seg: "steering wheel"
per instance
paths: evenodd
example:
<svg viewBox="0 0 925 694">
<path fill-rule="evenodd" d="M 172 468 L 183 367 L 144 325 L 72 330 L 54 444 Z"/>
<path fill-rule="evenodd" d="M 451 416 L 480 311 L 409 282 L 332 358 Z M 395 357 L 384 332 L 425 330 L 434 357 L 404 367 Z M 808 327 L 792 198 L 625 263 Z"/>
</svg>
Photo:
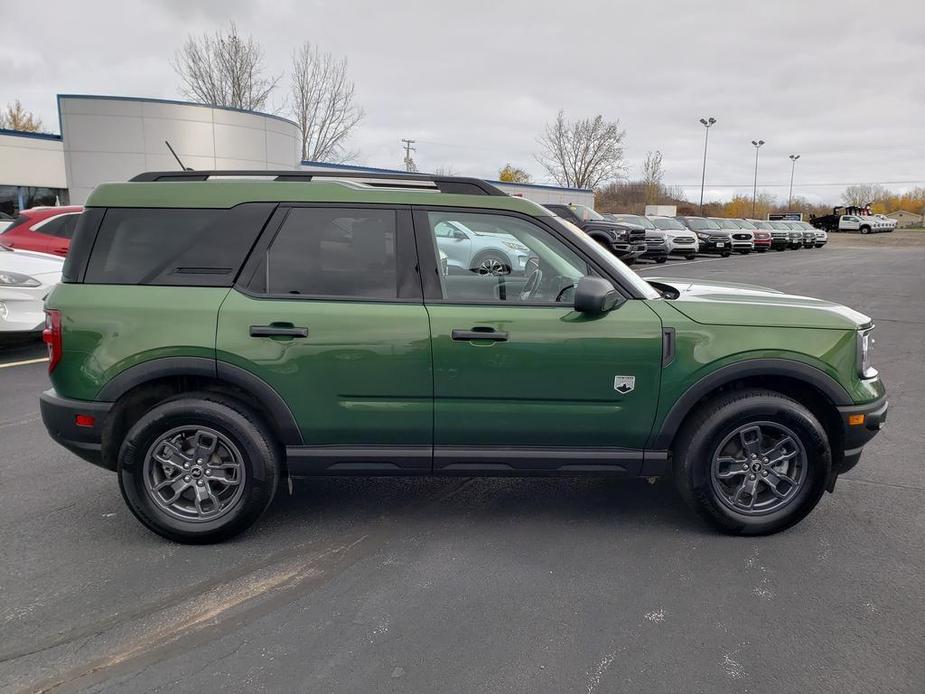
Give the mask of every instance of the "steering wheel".
<svg viewBox="0 0 925 694">
<path fill-rule="evenodd" d="M 540 286 L 543 278 L 542 269 L 541 271 L 538 266 L 528 277 L 524 284 L 520 293 L 520 299 L 522 302 L 526 302 L 532 299 L 534 294 Z"/>
</svg>

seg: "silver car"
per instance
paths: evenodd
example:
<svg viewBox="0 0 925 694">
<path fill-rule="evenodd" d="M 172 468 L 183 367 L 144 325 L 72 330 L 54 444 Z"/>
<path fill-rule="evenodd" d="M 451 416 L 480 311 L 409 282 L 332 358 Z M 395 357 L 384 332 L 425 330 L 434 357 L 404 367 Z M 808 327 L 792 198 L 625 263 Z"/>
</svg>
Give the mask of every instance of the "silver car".
<svg viewBox="0 0 925 694">
<path fill-rule="evenodd" d="M 647 218 L 659 229 L 666 232 L 669 255 L 680 255 L 689 260 L 695 259 L 700 245 L 696 234 L 675 218 L 662 216 L 648 216 Z"/>
<path fill-rule="evenodd" d="M 460 222 L 448 220 L 437 223 L 434 228 L 439 251 L 446 256 L 447 274 L 473 273 L 492 275 L 522 274 L 530 254 L 529 249 L 509 234 L 474 231 Z"/>
</svg>

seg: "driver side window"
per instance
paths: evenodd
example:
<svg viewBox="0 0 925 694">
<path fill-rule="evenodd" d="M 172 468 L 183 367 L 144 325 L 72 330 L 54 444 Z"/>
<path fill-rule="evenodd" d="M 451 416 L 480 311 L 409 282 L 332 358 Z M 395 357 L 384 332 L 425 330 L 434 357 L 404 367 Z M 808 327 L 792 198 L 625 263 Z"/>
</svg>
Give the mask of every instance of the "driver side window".
<svg viewBox="0 0 925 694">
<path fill-rule="evenodd" d="M 470 303 L 534 305 L 571 304 L 575 285 L 581 277 L 592 273 L 588 264 L 551 233 L 538 225 L 518 217 L 485 213 L 432 211 L 427 213 L 429 225 L 439 258 L 442 289 L 444 300 Z"/>
</svg>

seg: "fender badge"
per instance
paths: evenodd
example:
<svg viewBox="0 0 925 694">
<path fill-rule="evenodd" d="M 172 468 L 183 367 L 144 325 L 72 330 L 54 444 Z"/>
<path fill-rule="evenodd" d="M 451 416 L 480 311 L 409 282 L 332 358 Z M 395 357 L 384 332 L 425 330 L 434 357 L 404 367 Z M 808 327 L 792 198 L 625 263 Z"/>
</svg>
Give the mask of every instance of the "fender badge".
<svg viewBox="0 0 925 694">
<path fill-rule="evenodd" d="M 622 376 L 618 375 L 614 377 L 614 390 L 622 394 L 626 394 L 634 390 L 635 386 L 635 376 Z"/>
</svg>

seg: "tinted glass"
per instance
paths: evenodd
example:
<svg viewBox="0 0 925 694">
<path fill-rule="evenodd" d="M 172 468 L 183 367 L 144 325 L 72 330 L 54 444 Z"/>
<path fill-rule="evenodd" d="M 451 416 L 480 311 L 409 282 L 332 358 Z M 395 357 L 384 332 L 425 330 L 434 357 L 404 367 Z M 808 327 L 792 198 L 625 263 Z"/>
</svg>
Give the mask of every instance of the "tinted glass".
<svg viewBox="0 0 925 694">
<path fill-rule="evenodd" d="M 244 204 L 228 210 L 196 209 L 111 208 L 106 212 L 88 263 L 85 281 L 89 283 L 215 286 L 230 286 L 274 206 L 267 203 Z"/>
<path fill-rule="evenodd" d="M 670 230 L 683 231 L 687 228 L 677 220 L 670 218 L 655 218 L 650 221 L 658 228 L 664 230 Z"/>
<path fill-rule="evenodd" d="M 717 230 L 721 228 L 713 221 L 705 218 L 689 217 L 683 220 L 690 229 L 698 231 L 707 230 Z"/>
<path fill-rule="evenodd" d="M 266 252 L 266 259 L 255 276 L 253 289 L 275 295 L 296 295 L 353 298 L 396 299 L 399 295 L 399 275 L 397 265 L 397 226 L 396 211 L 387 209 L 293 208 Z"/>
<path fill-rule="evenodd" d="M 43 234 L 60 238 L 70 239 L 73 235 L 79 216 L 78 214 L 69 214 L 53 218 L 39 227 L 36 231 Z"/>
<path fill-rule="evenodd" d="M 714 220 L 722 229 L 737 230 L 740 228 L 736 223 L 731 220 L 727 219 L 718 219 Z"/>
<path fill-rule="evenodd" d="M 658 228 L 650 220 L 642 216 L 627 214 L 617 214 L 619 215 L 614 215 L 618 220 L 638 225 L 648 229 L 653 229 Z"/>
<path fill-rule="evenodd" d="M 752 230 L 757 229 L 757 227 L 751 221 L 741 219 L 737 219 L 733 221 L 735 221 L 737 225 L 741 228 Z"/>
<path fill-rule="evenodd" d="M 445 274 L 440 279 L 445 300 L 479 303 L 536 304 L 571 303 L 574 286 L 581 277 L 591 272 L 588 264 L 547 230 L 520 218 L 483 213 L 433 211 L 426 214 L 440 258 L 446 258 Z M 438 230 L 446 224 L 467 229 L 464 240 L 438 235 Z"/>
</svg>

